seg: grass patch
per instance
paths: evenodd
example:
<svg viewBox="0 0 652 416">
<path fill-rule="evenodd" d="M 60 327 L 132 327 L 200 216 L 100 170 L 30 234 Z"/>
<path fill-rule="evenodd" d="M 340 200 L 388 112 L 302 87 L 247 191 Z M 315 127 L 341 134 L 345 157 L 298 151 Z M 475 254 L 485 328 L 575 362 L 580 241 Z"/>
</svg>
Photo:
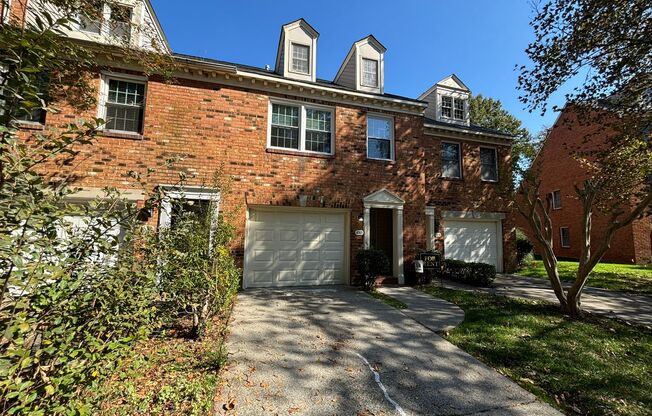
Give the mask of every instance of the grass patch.
<svg viewBox="0 0 652 416">
<path fill-rule="evenodd" d="M 404 303 L 388 295 L 383 293 L 376 290 L 373 290 L 368 292 L 371 296 L 385 303 L 390 306 L 400 310 L 407 309 L 408 306 Z"/>
<path fill-rule="evenodd" d="M 588 277 L 587 285 L 589 286 L 631 293 L 645 294 L 649 295 L 652 294 L 652 266 L 644 265 L 616 264 L 608 263 L 599 263 Z M 522 269 L 517 272 L 518 275 L 548 279 L 548 277 L 542 261 L 534 261 L 531 265 Z M 559 261 L 558 267 L 560 278 L 565 281 L 574 281 L 575 279 L 578 263 L 571 261 Z"/>
<path fill-rule="evenodd" d="M 428 293 L 456 304 L 465 311 L 465 321 L 451 332 L 446 339 L 509 377 L 547 402 L 555 404 L 570 414 L 603 415 L 650 415 L 652 407 L 652 331 L 644 327 L 632 326 L 605 317 L 589 316 L 580 320 L 572 320 L 560 314 L 557 307 L 551 303 L 508 298 L 486 294 L 466 292 L 429 286 L 421 289 Z"/>
<path fill-rule="evenodd" d="M 201 340 L 196 341 L 185 338 L 190 328 L 190 322 L 180 322 L 178 327 L 172 328 L 161 336 L 139 343 L 128 359 L 124 360 L 110 378 L 97 383 L 87 391 L 83 400 L 92 404 L 89 414 L 105 416 L 130 415 L 194 415 L 198 416 L 211 414 L 217 385 L 219 380 L 219 371 L 225 363 L 226 355 L 223 345 L 224 333 L 224 325 L 216 318 L 208 326 L 206 334 Z"/>
</svg>

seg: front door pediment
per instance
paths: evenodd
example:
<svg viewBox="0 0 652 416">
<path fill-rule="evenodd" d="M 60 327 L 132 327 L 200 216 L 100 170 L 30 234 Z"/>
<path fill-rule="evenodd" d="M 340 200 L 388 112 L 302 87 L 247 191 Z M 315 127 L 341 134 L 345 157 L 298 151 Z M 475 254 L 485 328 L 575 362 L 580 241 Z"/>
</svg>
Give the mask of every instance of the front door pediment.
<svg viewBox="0 0 652 416">
<path fill-rule="evenodd" d="M 380 190 L 375 192 L 374 192 L 363 198 L 363 200 L 365 207 L 384 206 L 391 206 L 400 207 L 404 205 L 405 201 L 393 193 L 384 188 Z"/>
</svg>

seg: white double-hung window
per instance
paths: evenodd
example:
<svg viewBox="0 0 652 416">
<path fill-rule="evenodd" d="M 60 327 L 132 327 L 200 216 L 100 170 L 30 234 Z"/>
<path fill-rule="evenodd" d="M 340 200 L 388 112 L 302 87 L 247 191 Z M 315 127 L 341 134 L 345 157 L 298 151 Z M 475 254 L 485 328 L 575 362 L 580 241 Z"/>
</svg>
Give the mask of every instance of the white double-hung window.
<svg viewBox="0 0 652 416">
<path fill-rule="evenodd" d="M 313 153 L 332 154 L 334 138 L 333 117 L 334 113 L 332 109 L 323 107 L 287 102 L 272 102 L 270 104 L 270 114 L 268 147 L 275 149 L 286 149 Z"/>
<path fill-rule="evenodd" d="M 363 86 L 374 87 L 378 87 L 378 61 L 372 59 L 362 58 L 362 78 L 361 83 Z"/>
<path fill-rule="evenodd" d="M 388 117 L 373 115 L 368 115 L 367 120 L 367 156 L 369 159 L 394 160 L 394 136 L 393 119 Z"/>
<path fill-rule="evenodd" d="M 293 43 L 291 45 L 292 58 L 291 61 L 291 71 L 304 74 L 310 74 L 310 48 L 309 46 Z"/>
<path fill-rule="evenodd" d="M 142 133 L 144 113 L 145 101 L 146 82 L 139 79 L 123 78 L 118 76 L 104 75 L 103 80 L 100 107 L 100 118 L 104 119 L 106 123 L 104 127 L 107 130 L 137 134 Z"/>
</svg>

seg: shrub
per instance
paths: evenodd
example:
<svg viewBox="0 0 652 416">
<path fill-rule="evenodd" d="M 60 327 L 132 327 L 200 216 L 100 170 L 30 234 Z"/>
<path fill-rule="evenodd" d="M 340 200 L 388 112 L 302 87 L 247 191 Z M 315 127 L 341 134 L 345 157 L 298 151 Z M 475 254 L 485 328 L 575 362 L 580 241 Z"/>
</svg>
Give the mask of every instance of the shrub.
<svg viewBox="0 0 652 416">
<path fill-rule="evenodd" d="M 370 249 L 363 249 L 359 250 L 356 256 L 357 267 L 359 275 L 363 278 L 363 282 L 365 290 L 370 290 L 374 287 L 375 279 L 378 275 L 384 274 L 389 272 L 390 265 L 389 260 L 385 253 L 381 250 L 372 248 Z"/>
<path fill-rule="evenodd" d="M 523 265 L 527 262 L 527 258 L 530 258 L 533 250 L 533 244 L 522 231 L 517 231 L 516 235 L 517 265 Z"/>
<path fill-rule="evenodd" d="M 203 336 L 208 321 L 215 315 L 225 311 L 230 305 L 238 289 L 240 280 L 240 270 L 236 265 L 227 245 L 232 238 L 232 228 L 221 214 L 216 220 L 213 207 L 216 202 L 211 202 L 207 208 L 192 212 L 180 212 L 173 225 L 160 231 L 159 255 L 160 263 L 160 286 L 173 313 L 184 310 L 192 315 L 193 323 L 191 337 L 198 338 Z"/>
<path fill-rule="evenodd" d="M 487 287 L 492 283 L 496 276 L 496 271 L 495 266 L 483 263 L 469 263 L 457 260 L 452 260 L 448 259 L 444 261 L 444 275 L 446 278 L 470 285 Z"/>
</svg>

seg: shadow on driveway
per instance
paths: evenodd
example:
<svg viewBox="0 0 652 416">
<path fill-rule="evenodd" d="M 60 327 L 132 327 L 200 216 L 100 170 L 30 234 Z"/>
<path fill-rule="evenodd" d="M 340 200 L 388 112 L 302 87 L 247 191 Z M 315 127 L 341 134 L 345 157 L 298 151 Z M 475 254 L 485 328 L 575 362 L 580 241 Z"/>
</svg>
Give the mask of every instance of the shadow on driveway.
<svg viewBox="0 0 652 416">
<path fill-rule="evenodd" d="M 476 415 L 560 415 L 554 409 L 537 401 L 535 397 L 492 369 L 486 366 L 405 315 L 364 293 L 348 287 L 330 287 L 318 289 L 248 290 L 238 296 L 227 346 L 230 364 L 225 372 L 221 394 L 220 412 L 224 414 L 252 415 L 269 414 L 324 415 Z"/>
</svg>

